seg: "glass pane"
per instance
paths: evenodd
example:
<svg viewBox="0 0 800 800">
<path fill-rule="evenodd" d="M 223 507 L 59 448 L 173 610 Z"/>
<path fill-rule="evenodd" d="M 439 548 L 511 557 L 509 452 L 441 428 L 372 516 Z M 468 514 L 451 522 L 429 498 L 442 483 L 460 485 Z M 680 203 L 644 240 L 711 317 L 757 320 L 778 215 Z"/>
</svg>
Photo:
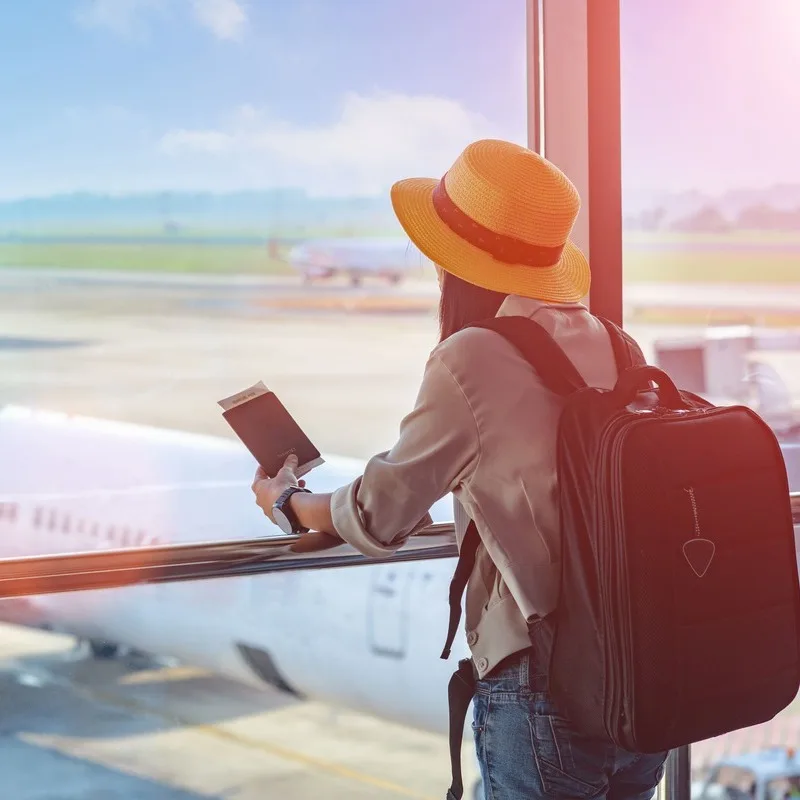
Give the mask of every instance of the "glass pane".
<svg viewBox="0 0 800 800">
<path fill-rule="evenodd" d="M 654 0 L 623 2 L 622 27 L 623 70 L 624 298 L 627 329 L 641 342 L 649 360 L 668 371 L 679 385 L 720 404 L 745 404 L 756 410 L 774 430 L 784 451 L 792 490 L 800 491 L 800 166 L 794 149 L 799 116 L 795 76 L 800 66 L 800 6 L 786 0 L 766 0 L 757 4 L 736 0 L 661 3 Z M 794 754 L 800 718 L 796 701 L 770 722 L 698 743 L 692 748 L 693 797 L 736 797 L 756 786 L 757 797 L 783 797 L 800 773 L 800 763 Z M 733 648 L 730 653 L 732 669 L 746 654 Z"/>
<path fill-rule="evenodd" d="M 393 181 L 410 176 L 440 177 L 466 143 L 488 135 L 525 142 L 525 2 L 382 0 L 245 2 L 241 0 L 32 0 L 4 5 L 0 42 L 0 404 L 0 555 L 32 555 L 278 534 L 252 500 L 255 462 L 228 425 L 217 402 L 263 380 L 327 459 L 306 478 L 312 490 L 333 489 L 359 475 L 365 458 L 392 446 L 402 417 L 411 410 L 428 353 L 436 343 L 436 274 L 395 223 L 388 192 Z M 455 664 L 438 659 L 447 617 L 447 583 L 454 564 L 439 562 L 397 568 L 292 574 L 28 598 L 0 603 L 0 620 L 54 629 L 64 638 L 3 626 L 3 673 L 14 733 L 4 771 L 10 796 L 199 797 L 440 797 L 447 783 L 446 682 Z M 309 697 L 307 703 L 271 690 L 269 684 Z M 435 512 L 441 520 L 453 516 L 446 502 Z M 476 768 L 468 755 L 464 764 L 471 784 Z"/>
</svg>

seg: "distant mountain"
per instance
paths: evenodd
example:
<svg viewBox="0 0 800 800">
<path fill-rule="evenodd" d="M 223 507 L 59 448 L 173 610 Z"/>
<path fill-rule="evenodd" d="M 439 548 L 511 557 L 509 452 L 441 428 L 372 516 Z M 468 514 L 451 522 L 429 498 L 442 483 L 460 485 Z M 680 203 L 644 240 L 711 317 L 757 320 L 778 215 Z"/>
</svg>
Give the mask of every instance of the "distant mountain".
<svg viewBox="0 0 800 800">
<path fill-rule="evenodd" d="M 720 231 L 724 229 L 743 229 L 750 228 L 780 230 L 796 230 L 794 223 L 800 210 L 800 184 L 778 184 L 773 186 L 759 189 L 746 188 L 732 190 L 720 195 L 705 194 L 698 191 L 690 191 L 663 196 L 639 213 L 627 216 L 626 225 L 629 229 L 652 230 L 671 230 Z"/>
<path fill-rule="evenodd" d="M 186 232 L 240 233 L 265 238 L 274 235 L 303 235 L 307 232 L 335 231 L 345 234 L 351 230 L 355 233 L 401 231 L 392 212 L 389 197 L 314 197 L 300 190 L 280 190 L 215 193 L 161 192 L 120 196 L 80 193 L 0 202 L 0 238 L 83 235 L 116 237 L 127 232 L 136 235 L 145 230 L 149 235 L 176 236 Z M 717 196 L 691 191 L 666 195 L 625 218 L 625 227 L 630 230 L 671 230 L 705 232 L 737 229 L 798 230 L 796 223 L 800 216 L 800 185 L 780 184 L 762 189 L 736 189 Z"/>
<path fill-rule="evenodd" d="M 231 193 L 227 194 L 168 192 L 115 196 L 82 193 L 0 202 L 0 234 L 9 235 L 51 230 L 154 229 L 175 232 L 183 228 L 259 230 L 266 234 L 304 227 L 384 227 L 393 221 L 389 198 L 353 197 L 331 198 L 309 196 L 300 190 L 275 190 Z"/>
<path fill-rule="evenodd" d="M 760 190 L 748 189 L 733 190 L 725 194 L 717 201 L 717 205 L 721 212 L 730 218 L 737 216 L 747 207 L 768 206 L 780 211 L 791 211 L 800 208 L 800 185 L 790 184 L 783 184 Z"/>
</svg>

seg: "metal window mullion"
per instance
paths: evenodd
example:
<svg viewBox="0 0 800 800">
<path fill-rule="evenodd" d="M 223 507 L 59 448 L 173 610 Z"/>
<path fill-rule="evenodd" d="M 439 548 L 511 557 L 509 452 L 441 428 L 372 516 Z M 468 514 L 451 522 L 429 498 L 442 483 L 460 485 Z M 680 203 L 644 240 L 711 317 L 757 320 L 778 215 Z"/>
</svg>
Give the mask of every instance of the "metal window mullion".
<svg viewBox="0 0 800 800">
<path fill-rule="evenodd" d="M 620 0 L 528 0 L 528 144 L 563 169 L 577 187 L 583 201 L 582 211 L 573 231 L 573 239 L 589 257 L 592 268 L 592 285 L 588 302 L 592 312 L 623 325 L 622 198 L 620 30 Z M 673 751 L 669 756 L 663 793 L 668 800 L 688 800 L 690 796 L 689 747 Z"/>
</svg>

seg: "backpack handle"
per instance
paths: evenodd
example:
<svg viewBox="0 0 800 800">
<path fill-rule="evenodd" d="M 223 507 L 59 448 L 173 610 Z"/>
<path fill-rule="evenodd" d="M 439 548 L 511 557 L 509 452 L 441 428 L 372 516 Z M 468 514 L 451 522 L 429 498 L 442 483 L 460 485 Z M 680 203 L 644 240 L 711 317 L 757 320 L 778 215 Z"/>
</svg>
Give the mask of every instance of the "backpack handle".
<svg viewBox="0 0 800 800">
<path fill-rule="evenodd" d="M 621 407 L 627 406 L 634 400 L 638 392 L 650 388 L 648 385 L 651 381 L 657 384 L 659 399 L 662 405 L 672 409 L 684 409 L 685 404 L 678 389 L 670 377 L 662 370 L 650 365 L 632 367 L 621 374 L 613 391 L 612 395 Z"/>
</svg>

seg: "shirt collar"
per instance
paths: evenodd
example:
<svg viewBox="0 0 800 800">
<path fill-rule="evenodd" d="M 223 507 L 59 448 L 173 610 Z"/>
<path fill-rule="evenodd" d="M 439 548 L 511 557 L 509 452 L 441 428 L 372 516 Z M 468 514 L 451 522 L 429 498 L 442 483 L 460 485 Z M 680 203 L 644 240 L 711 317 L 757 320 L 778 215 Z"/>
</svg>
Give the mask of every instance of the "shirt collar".
<svg viewBox="0 0 800 800">
<path fill-rule="evenodd" d="M 539 311 L 546 308 L 561 310 L 575 309 L 586 310 L 586 307 L 581 303 L 553 303 L 511 294 L 502 303 L 497 313 L 497 317 L 504 316 L 521 316 L 531 318 Z"/>
</svg>

